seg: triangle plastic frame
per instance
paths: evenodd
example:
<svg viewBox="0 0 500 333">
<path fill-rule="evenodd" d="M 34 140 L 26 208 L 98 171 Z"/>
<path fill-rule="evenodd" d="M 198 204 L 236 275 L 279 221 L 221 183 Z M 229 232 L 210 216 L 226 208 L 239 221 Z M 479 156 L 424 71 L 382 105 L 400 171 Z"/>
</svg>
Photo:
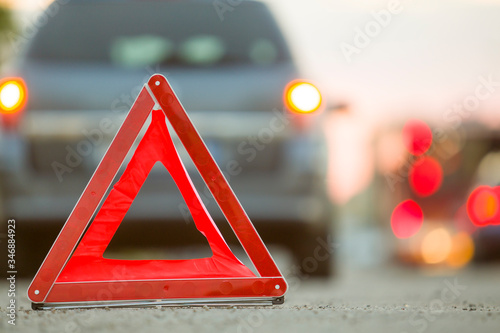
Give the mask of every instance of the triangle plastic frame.
<svg viewBox="0 0 500 333">
<path fill-rule="evenodd" d="M 251 304 L 263 305 L 283 303 L 287 284 L 260 237 L 201 138 L 180 102 L 164 76 L 157 74 L 152 76 L 143 88 L 58 236 L 28 289 L 28 296 L 34 309 L 112 306 Z M 260 276 L 256 276 L 232 254 L 219 231 L 209 216 L 201 222 L 197 222 L 192 209 L 193 201 L 201 215 L 208 214 L 190 181 L 180 160 L 169 168 L 167 160 L 163 162 L 176 181 L 199 229 L 207 238 L 214 253 L 213 260 L 208 258 L 185 260 L 122 260 L 103 259 L 101 252 L 90 259 L 86 268 L 77 260 L 83 258 L 90 247 L 81 240 L 90 237 L 95 222 L 98 226 L 99 211 L 92 223 L 90 222 L 148 117 L 153 111 L 153 121 L 139 144 L 136 154 L 157 119 L 167 118 L 187 151 L 241 244 Z M 178 156 L 164 123 L 158 127 L 171 150 L 164 156 Z M 121 222 L 121 218 L 114 222 L 114 229 L 108 232 L 107 238 L 94 235 L 104 250 Z M 188 201 L 178 182 L 179 177 L 193 189 Z M 202 266 L 220 265 L 213 274 L 209 269 L 198 268 Z M 120 180 L 109 194 L 100 210 L 105 206 Z M 78 257 L 79 248 L 83 247 L 83 256 Z M 172 170 L 180 170 L 181 176 L 173 174 Z M 114 271 L 114 275 L 99 272 Z M 198 272 L 186 273 L 191 268 Z M 179 277 L 175 275 L 180 267 Z M 161 110 L 165 116 L 159 117 Z"/>
</svg>

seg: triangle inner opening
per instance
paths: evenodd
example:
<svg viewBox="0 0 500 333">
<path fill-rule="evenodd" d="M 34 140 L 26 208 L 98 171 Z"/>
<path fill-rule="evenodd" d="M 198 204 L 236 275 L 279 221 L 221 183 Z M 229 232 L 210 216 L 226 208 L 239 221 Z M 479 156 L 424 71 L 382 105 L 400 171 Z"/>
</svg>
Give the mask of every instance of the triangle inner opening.
<svg viewBox="0 0 500 333">
<path fill-rule="evenodd" d="M 206 238 L 197 230 L 190 213 L 185 207 L 184 200 L 172 177 L 161 162 L 156 162 L 129 209 L 103 255 L 106 259 L 160 260 L 173 260 L 203 258 L 211 257 L 213 253 Z"/>
</svg>

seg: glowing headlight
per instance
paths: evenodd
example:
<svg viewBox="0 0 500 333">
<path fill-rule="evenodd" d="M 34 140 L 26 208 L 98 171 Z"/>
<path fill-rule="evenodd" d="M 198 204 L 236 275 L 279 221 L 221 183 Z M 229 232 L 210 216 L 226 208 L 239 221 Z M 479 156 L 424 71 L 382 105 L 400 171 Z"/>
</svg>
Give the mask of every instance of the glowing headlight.
<svg viewBox="0 0 500 333">
<path fill-rule="evenodd" d="M 20 110 L 25 105 L 27 97 L 27 93 L 26 86 L 23 80 L 18 78 L 9 78 L 0 83 L 0 111 L 3 113 L 14 113 Z"/>
<path fill-rule="evenodd" d="M 312 84 L 307 82 L 291 82 L 287 87 L 285 91 L 285 98 L 288 108 L 292 111 L 299 113 L 311 113 L 319 109 L 321 105 L 322 99 L 320 91 Z"/>
</svg>

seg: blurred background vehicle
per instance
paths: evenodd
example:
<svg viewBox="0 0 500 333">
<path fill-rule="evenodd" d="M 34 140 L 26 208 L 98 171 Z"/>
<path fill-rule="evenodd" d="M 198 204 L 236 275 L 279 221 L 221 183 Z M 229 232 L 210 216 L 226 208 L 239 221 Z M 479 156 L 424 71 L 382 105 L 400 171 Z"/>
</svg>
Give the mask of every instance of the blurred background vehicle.
<svg viewBox="0 0 500 333">
<path fill-rule="evenodd" d="M 35 270 L 54 238 L 40 235 L 47 230 L 58 230 L 71 211 L 142 86 L 151 75 L 158 71 L 166 76 L 265 242 L 281 244 L 291 250 L 298 265 L 313 252 L 319 241 L 328 242 L 332 221 L 332 206 L 328 198 L 324 181 L 326 173 L 325 142 L 318 118 L 323 103 L 319 90 L 303 78 L 273 17 L 264 4 L 252 1 L 243 1 L 235 12 L 221 18 L 211 1 L 74 1 L 55 2 L 44 12 L 47 20 L 29 40 L 0 86 L 3 106 L 2 165 L 1 185 L 3 216 L 15 218 L 30 231 L 19 237 L 19 263 L 29 263 Z M 155 165 L 106 254 L 114 257 L 113 248 L 198 244 L 208 248 L 206 240 L 195 231 L 189 212 L 177 188 L 163 166 Z M 174 138 L 194 182 L 214 220 L 224 220 L 222 215 L 178 140 Z M 329 275 L 332 260 L 324 258 L 310 274 Z M 228 231 L 228 226 L 219 223 L 223 231 Z"/>
</svg>

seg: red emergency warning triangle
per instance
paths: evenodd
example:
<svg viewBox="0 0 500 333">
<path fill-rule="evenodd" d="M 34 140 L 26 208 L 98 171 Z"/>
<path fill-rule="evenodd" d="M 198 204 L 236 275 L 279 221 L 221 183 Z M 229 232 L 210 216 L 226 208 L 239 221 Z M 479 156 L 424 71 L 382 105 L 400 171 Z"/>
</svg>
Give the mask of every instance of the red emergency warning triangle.
<svg viewBox="0 0 500 333">
<path fill-rule="evenodd" d="M 85 303 L 116 302 L 150 300 L 244 299 L 272 299 L 279 303 L 287 288 L 287 284 L 258 234 L 167 81 L 162 75 L 154 75 L 143 88 L 119 130 L 36 275 L 28 290 L 28 297 L 34 304 Z M 168 170 L 182 194 L 197 228 L 207 239 L 213 253 L 212 257 L 186 260 L 120 260 L 103 258 L 104 252 L 152 168 L 157 162 L 161 162 Z M 232 252 L 204 206 L 176 150 L 166 125 L 166 118 L 170 122 L 236 235 L 258 272 L 259 277 L 238 260 Z M 152 112 L 152 120 L 119 181 L 115 184 L 91 223 L 92 218 L 148 117 Z"/>
</svg>

